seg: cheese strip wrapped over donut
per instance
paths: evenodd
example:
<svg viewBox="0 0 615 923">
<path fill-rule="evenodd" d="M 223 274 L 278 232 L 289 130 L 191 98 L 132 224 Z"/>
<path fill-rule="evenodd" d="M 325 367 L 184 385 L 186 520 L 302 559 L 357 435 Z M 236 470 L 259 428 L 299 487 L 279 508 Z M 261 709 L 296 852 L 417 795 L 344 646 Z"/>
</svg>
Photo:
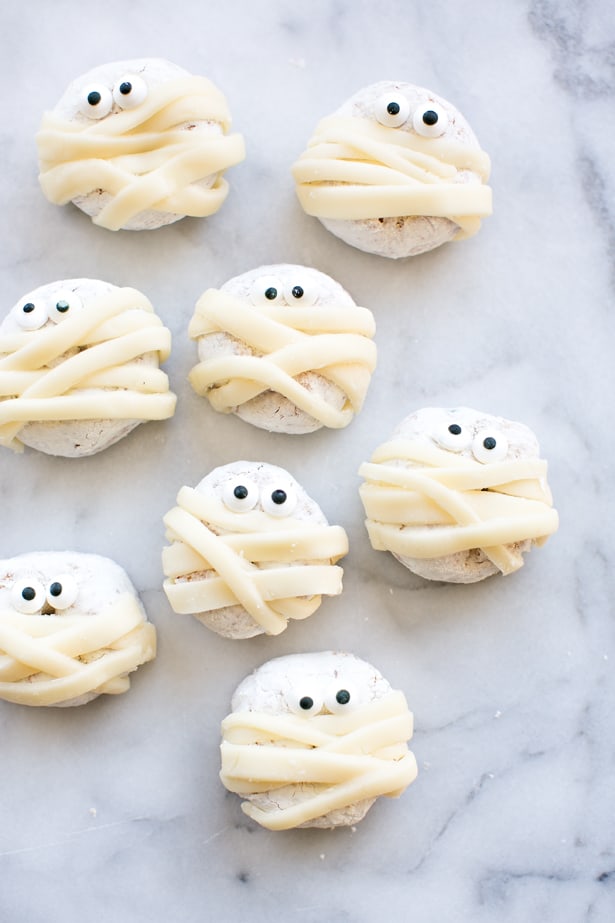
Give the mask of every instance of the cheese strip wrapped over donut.
<svg viewBox="0 0 615 923">
<path fill-rule="evenodd" d="M 406 257 L 427 251 L 452 239 L 457 240 L 476 234 L 482 218 L 492 213 L 491 190 L 487 185 L 491 164 L 464 117 L 447 101 L 428 90 L 406 83 L 383 82 L 361 89 L 338 110 L 320 122 L 307 148 L 292 167 L 299 200 L 306 213 L 319 218 L 325 227 L 347 243 L 362 250 L 393 258 Z"/>
<path fill-rule="evenodd" d="M 398 797 L 417 776 L 416 760 L 406 745 L 413 733 L 413 718 L 402 692 L 393 689 L 375 668 L 351 654 L 328 652 L 290 655 L 267 662 L 239 685 L 232 699 L 232 713 L 222 722 L 221 779 L 225 787 L 245 799 L 241 807 L 248 816 L 271 831 L 303 826 L 330 827 L 355 824 L 363 818 L 378 796 Z"/>
<path fill-rule="evenodd" d="M 311 268 L 289 265 L 263 266 L 230 280 L 220 290 L 208 289 L 198 302 L 189 328 L 190 336 L 198 342 L 199 362 L 189 376 L 195 392 L 206 396 L 214 409 L 224 413 L 234 413 L 247 422 L 271 432 L 306 433 L 324 427 L 344 428 L 362 407 L 376 360 L 376 347 L 372 340 L 375 330 L 374 317 L 368 309 L 357 306 L 347 292 L 333 279 Z"/>
<path fill-rule="evenodd" d="M 51 202 L 62 205 L 71 201 L 90 216 L 95 224 L 111 230 L 153 229 L 187 216 L 204 217 L 218 211 L 229 191 L 223 172 L 246 157 L 242 136 L 229 133 L 231 119 L 225 97 L 208 79 L 196 76 L 163 59 L 140 59 L 103 65 L 74 80 L 52 112 L 45 113 L 37 138 L 40 164 L 40 181 L 44 194 Z"/>
<path fill-rule="evenodd" d="M 534 545 L 541 545 L 559 527 L 546 477 L 548 464 L 540 458 L 537 439 L 525 425 L 464 408 L 451 409 L 425 408 L 404 419 L 390 441 L 377 448 L 370 462 L 362 465 L 359 473 L 366 479 L 359 492 L 367 515 L 366 525 L 373 548 L 389 551 L 411 570 L 424 578 L 469 584 L 496 573 L 509 574 L 523 566 L 523 554 Z"/>
<path fill-rule="evenodd" d="M 113 695 L 125 692 L 130 686 L 129 674 L 142 664 L 155 658 L 156 634 L 126 573 L 115 562 L 99 556 L 74 552 L 37 552 L 0 561 L 0 698 L 23 705 L 62 706 L 83 704 L 103 693 Z"/>
<path fill-rule="evenodd" d="M 73 279 L 44 285 L 20 299 L 0 326 L 0 444 L 21 452 L 25 444 L 46 453 L 69 457 L 95 454 L 119 440 L 144 420 L 165 420 L 173 415 L 177 397 L 170 392 L 167 375 L 157 366 L 170 354 L 171 336 L 144 295 L 132 288 L 120 288 L 99 280 Z"/>
<path fill-rule="evenodd" d="M 176 506 L 164 518 L 170 545 L 163 550 L 164 590 L 174 611 L 191 614 L 208 627 L 225 637 L 246 638 L 262 633 L 277 635 L 286 628 L 289 619 L 305 619 L 318 609 L 323 595 L 338 595 L 342 590 L 342 568 L 334 563 L 348 552 L 347 533 L 339 526 L 329 526 L 319 507 L 286 471 L 273 465 L 243 461 L 216 468 L 193 489 L 184 486 L 179 492 Z"/>
</svg>

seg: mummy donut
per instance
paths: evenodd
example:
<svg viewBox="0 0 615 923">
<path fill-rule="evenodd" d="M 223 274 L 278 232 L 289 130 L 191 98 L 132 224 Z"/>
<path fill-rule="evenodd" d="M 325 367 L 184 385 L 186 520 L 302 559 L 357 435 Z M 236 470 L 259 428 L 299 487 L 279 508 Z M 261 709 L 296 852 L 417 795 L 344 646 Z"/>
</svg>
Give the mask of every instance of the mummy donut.
<svg viewBox="0 0 615 923">
<path fill-rule="evenodd" d="M 117 695 L 130 688 L 129 674 L 144 663 L 154 659 L 156 651 L 156 634 L 127 575 L 121 567 L 109 559 L 95 555 L 72 552 L 39 552 L 26 554 L 0 561 L 0 698 L 13 703 L 35 706 L 70 706 L 84 704 L 102 694 Z"/>
<path fill-rule="evenodd" d="M 110 230 L 135 230 L 154 229 L 188 216 L 205 217 L 217 212 L 229 192 L 223 171 L 245 159 L 244 141 L 239 134 L 229 134 L 231 119 L 225 97 L 207 78 L 191 75 L 182 68 L 163 59 L 137 59 L 101 65 L 73 81 L 52 111 L 45 113 L 37 138 L 42 191 L 50 202 L 61 205 L 71 202 L 91 217 L 95 224 Z"/>
<path fill-rule="evenodd" d="M 230 280 L 219 289 L 208 289 L 198 302 L 189 329 L 190 336 L 197 341 L 199 361 L 190 374 L 190 382 L 197 393 L 206 396 L 213 408 L 224 413 L 234 413 L 244 421 L 268 431 L 298 434 L 311 432 L 323 427 L 344 428 L 362 407 L 376 360 L 376 349 L 372 339 L 375 331 L 374 317 L 368 309 L 357 306 L 349 294 L 333 279 L 315 269 L 291 265 L 262 266 Z"/>
<path fill-rule="evenodd" d="M 523 566 L 523 555 L 535 545 L 541 545 L 558 529 L 558 518 L 547 482 L 547 462 L 539 457 L 539 445 L 532 431 L 522 424 L 461 407 L 453 409 L 425 408 L 405 418 L 389 441 L 380 446 L 359 471 L 365 480 L 359 491 L 367 516 L 366 525 L 373 548 L 389 551 L 404 565 L 423 578 L 455 583 L 472 583 L 498 573 L 509 574 Z"/>
<path fill-rule="evenodd" d="M 335 563 L 348 552 L 347 535 L 341 526 L 330 526 L 319 507 L 284 469 L 269 464 L 240 461 L 214 469 L 195 488 L 181 487 L 176 505 L 164 518 L 170 545 L 163 550 L 164 589 L 173 611 L 193 615 L 206 626 L 224 637 L 240 639 L 263 633 L 276 635 L 284 631 L 290 619 L 305 619 L 319 608 L 323 595 L 339 595 L 342 590 L 342 568 Z"/>
<path fill-rule="evenodd" d="M 170 353 L 170 332 L 157 317 L 149 300 L 133 288 L 120 288 L 100 280 L 72 279 L 46 284 L 22 297 L 0 324 L 0 445 L 22 452 L 24 445 L 48 454 L 69 457 L 93 455 L 118 441 L 144 420 L 165 420 L 174 414 L 176 398 L 169 390 L 168 377 L 158 366 Z"/>
<path fill-rule="evenodd" d="M 242 809 L 248 816 L 271 831 L 299 827 L 332 827 L 357 824 L 379 796 L 398 797 L 417 776 L 416 760 L 406 745 L 413 733 L 413 718 L 402 691 L 395 691 L 374 667 L 349 653 L 326 652 L 283 656 L 263 665 L 241 683 L 232 697 L 232 713 L 222 721 L 221 779 L 225 787 L 243 798 Z"/>
<path fill-rule="evenodd" d="M 362 89 L 318 125 L 306 149 L 292 167 L 299 202 L 307 214 L 317 217 L 331 233 L 360 250 L 391 258 L 413 256 L 435 248 L 448 241 L 469 237 L 477 232 L 482 218 L 492 213 L 491 189 L 486 185 L 491 165 L 466 120 L 454 106 L 429 90 L 402 82 L 381 82 Z"/>
</svg>

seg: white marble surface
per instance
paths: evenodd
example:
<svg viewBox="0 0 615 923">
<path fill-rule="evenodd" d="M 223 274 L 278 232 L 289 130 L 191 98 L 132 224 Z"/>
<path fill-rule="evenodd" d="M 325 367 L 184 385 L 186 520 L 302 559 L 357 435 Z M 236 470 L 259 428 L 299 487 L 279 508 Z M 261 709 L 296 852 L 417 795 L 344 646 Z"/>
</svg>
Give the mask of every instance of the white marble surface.
<svg viewBox="0 0 615 923">
<path fill-rule="evenodd" d="M 371 2 L 181 2 L 107 0 L 104 5 L 27 0 L 2 6 L 2 292 L 6 310 L 27 290 L 53 279 L 88 275 L 144 290 L 174 332 L 174 350 L 167 367 L 180 400 L 172 422 L 145 425 L 99 457 L 74 461 L 1 451 L 1 554 L 68 547 L 111 555 L 129 571 L 159 632 L 159 658 L 136 674 L 130 693 L 71 710 L 38 710 L 1 703 L 0 919 L 5 923 L 51 921 L 366 921 L 391 919 L 454 923 L 605 923 L 615 918 L 613 562 L 612 506 L 615 203 L 613 21 L 611 3 L 544 0 Z M 253 668 L 278 653 L 344 647 L 374 662 L 407 695 L 415 714 L 419 778 L 399 801 L 380 800 L 357 830 L 272 834 L 252 825 L 218 782 L 218 728 L 234 686 Z M 215 80 L 226 93 L 249 157 L 229 174 L 232 192 L 222 211 L 209 221 L 187 220 L 151 234 L 106 233 L 74 209 L 49 205 L 38 189 L 34 136 L 42 111 L 53 104 L 71 78 L 100 62 L 143 55 L 161 55 Z M 561 520 L 560 532 L 517 574 L 468 587 L 428 584 L 368 545 L 357 494 L 357 466 L 407 412 L 424 405 L 462 403 L 523 421 L 539 434 Z M 334 239 L 297 206 L 288 169 L 319 118 L 361 86 L 389 77 L 427 85 L 460 106 L 492 158 L 495 211 L 476 238 L 403 263 L 366 256 Z M 211 411 L 185 381 L 195 355 L 185 330 L 198 294 L 255 265 L 278 261 L 308 263 L 334 276 L 377 316 L 380 361 L 363 413 L 344 431 L 292 437 L 270 435 Z M 277 638 L 232 643 L 171 612 L 161 591 L 162 518 L 182 484 L 195 484 L 211 467 L 245 456 L 285 465 L 351 537 L 343 595 Z"/>
</svg>

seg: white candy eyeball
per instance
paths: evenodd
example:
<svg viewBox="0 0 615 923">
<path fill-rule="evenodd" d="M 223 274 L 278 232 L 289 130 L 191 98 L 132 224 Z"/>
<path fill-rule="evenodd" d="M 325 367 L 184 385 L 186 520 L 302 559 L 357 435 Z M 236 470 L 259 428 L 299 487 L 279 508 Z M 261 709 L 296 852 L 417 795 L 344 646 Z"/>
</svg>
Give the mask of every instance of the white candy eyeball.
<svg viewBox="0 0 615 923">
<path fill-rule="evenodd" d="M 323 699 L 321 695 L 313 692 L 309 694 L 303 690 L 293 691 L 287 699 L 288 708 L 294 713 L 304 717 L 308 717 L 319 714 L 322 710 L 323 706 Z"/>
<path fill-rule="evenodd" d="M 49 319 L 56 323 L 60 322 L 69 316 L 80 310 L 83 306 L 82 301 L 75 292 L 67 290 L 61 290 L 51 297 L 49 308 Z"/>
<path fill-rule="evenodd" d="M 222 490 L 222 499 L 227 508 L 233 512 L 246 512 L 254 508 L 259 498 L 259 493 L 258 488 L 250 479 L 238 478 L 224 484 Z"/>
<path fill-rule="evenodd" d="M 283 287 L 279 279 L 273 276 L 266 276 L 256 279 L 251 288 L 250 297 L 251 303 L 258 307 L 280 302 L 283 297 Z"/>
<path fill-rule="evenodd" d="M 375 104 L 374 110 L 376 118 L 382 125 L 395 128 L 404 124 L 408 119 L 410 112 L 410 106 L 408 101 L 404 95 L 393 91 L 379 97 Z"/>
<path fill-rule="evenodd" d="M 297 505 L 297 495 L 295 490 L 292 485 L 288 484 L 277 486 L 267 486 L 261 490 L 261 504 L 264 511 L 272 516 L 282 518 L 292 515 Z"/>
<path fill-rule="evenodd" d="M 460 452 L 467 448 L 472 444 L 473 436 L 473 432 L 470 428 L 462 426 L 460 423 L 453 421 L 443 423 L 433 434 L 434 441 L 443 448 L 455 452 Z"/>
<path fill-rule="evenodd" d="M 133 74 L 126 74 L 115 85 L 113 89 L 113 99 L 117 105 L 123 109 L 131 109 L 136 107 L 142 103 L 146 98 L 148 94 L 147 84 L 140 76 Z"/>
<path fill-rule="evenodd" d="M 48 603 L 56 610 L 61 610 L 66 609 L 73 605 L 78 595 L 78 584 L 72 575 L 68 574 L 62 574 L 49 583 L 46 590 L 46 598 Z"/>
<path fill-rule="evenodd" d="M 82 114 L 91 119 L 101 119 L 108 115 L 111 110 L 113 103 L 113 97 L 109 88 L 102 84 L 93 84 L 85 87 L 81 93 L 80 104 L 80 110 Z"/>
<path fill-rule="evenodd" d="M 298 305 L 308 307 L 314 305 L 318 299 L 318 294 L 313 285 L 305 280 L 295 280 L 289 284 L 285 286 L 283 294 L 288 305 Z"/>
<path fill-rule="evenodd" d="M 339 680 L 335 685 L 330 688 L 325 695 L 324 702 L 325 707 L 331 714 L 342 714 L 351 710 L 359 704 L 359 698 L 354 687 Z"/>
<path fill-rule="evenodd" d="M 412 121 L 414 129 L 419 135 L 433 138 L 441 136 L 445 132 L 448 125 L 448 116 L 445 110 L 435 104 L 431 104 L 427 106 L 421 106 L 414 112 Z"/>
<path fill-rule="evenodd" d="M 27 330 L 34 330 L 42 328 L 49 318 L 47 306 L 42 302 L 26 301 L 18 306 L 14 311 L 17 322 L 22 329 Z"/>
<path fill-rule="evenodd" d="M 495 435 L 486 430 L 476 435 L 472 445 L 472 452 L 477 461 L 486 464 L 503 460 L 507 455 L 509 446 L 508 441 L 504 435 L 499 433 Z"/>
<path fill-rule="evenodd" d="M 38 580 L 28 577 L 24 577 L 15 581 L 11 589 L 11 602 L 15 610 L 24 614 L 33 614 L 41 611 L 45 603 L 46 596 L 44 587 Z"/>
</svg>

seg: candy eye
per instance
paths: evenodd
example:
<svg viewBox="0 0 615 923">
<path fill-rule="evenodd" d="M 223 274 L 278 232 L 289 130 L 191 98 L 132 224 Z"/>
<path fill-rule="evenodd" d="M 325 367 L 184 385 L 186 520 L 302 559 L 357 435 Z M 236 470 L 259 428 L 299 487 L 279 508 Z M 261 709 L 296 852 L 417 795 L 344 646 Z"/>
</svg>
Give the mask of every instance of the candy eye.
<svg viewBox="0 0 615 923">
<path fill-rule="evenodd" d="M 337 684 L 329 690 L 325 696 L 324 703 L 327 710 L 333 714 L 337 714 L 344 713 L 350 710 L 358 704 L 358 698 L 354 688 L 346 684 L 342 685 Z"/>
<path fill-rule="evenodd" d="M 448 117 L 446 112 L 439 106 L 434 104 L 426 108 L 421 107 L 414 112 L 413 119 L 413 126 L 415 131 L 420 135 L 427 137 L 438 137 L 445 133 L 448 123 Z"/>
<path fill-rule="evenodd" d="M 474 440 L 472 446 L 472 452 L 477 461 L 486 464 L 500 461 L 505 458 L 508 452 L 509 445 L 505 436 L 498 434 L 497 437 L 487 432 L 482 432 L 477 435 Z"/>
<path fill-rule="evenodd" d="M 80 298 L 73 291 L 60 291 L 53 296 L 49 308 L 49 319 L 56 323 L 77 312 L 83 306 Z"/>
<path fill-rule="evenodd" d="M 283 294 L 288 305 L 299 305 L 308 307 L 314 305 L 318 299 L 318 295 L 313 286 L 302 280 L 292 282 L 292 283 L 286 286 Z"/>
<path fill-rule="evenodd" d="M 261 498 L 261 502 L 263 510 L 272 516 L 281 518 L 292 515 L 297 505 L 297 494 L 293 487 L 289 484 L 285 484 L 280 486 L 266 488 L 262 491 Z"/>
<path fill-rule="evenodd" d="M 323 707 L 323 698 L 315 694 L 306 694 L 303 690 L 296 692 L 294 690 L 289 699 L 288 704 L 291 711 L 300 716 L 308 717 L 319 714 Z"/>
<path fill-rule="evenodd" d="M 283 288 L 281 283 L 276 277 L 270 276 L 266 276 L 256 280 L 251 289 L 250 298 L 252 302 L 255 306 L 262 306 L 279 302 L 283 295 Z"/>
<path fill-rule="evenodd" d="M 80 110 L 82 114 L 91 119 L 100 119 L 105 117 L 111 110 L 113 103 L 113 97 L 109 88 L 101 84 L 94 84 L 85 87 L 81 94 L 80 103 Z"/>
<path fill-rule="evenodd" d="M 147 84 L 140 76 L 133 74 L 127 74 L 119 81 L 115 85 L 113 89 L 113 99 L 117 105 L 123 109 L 131 109 L 141 104 L 146 98 L 148 94 Z"/>
<path fill-rule="evenodd" d="M 467 448 L 471 445 L 473 436 L 472 431 L 463 427 L 458 422 L 453 422 L 442 425 L 433 435 L 433 438 L 441 447 L 450 451 L 459 452 Z"/>
<path fill-rule="evenodd" d="M 408 119 L 410 112 L 410 107 L 407 98 L 400 94 L 383 94 L 376 102 L 375 107 L 375 115 L 377 120 L 383 125 L 389 127 L 398 127 L 404 124 Z"/>
<path fill-rule="evenodd" d="M 41 302 L 26 301 L 15 310 L 16 321 L 23 330 L 34 330 L 39 329 L 50 319 L 46 305 Z"/>
<path fill-rule="evenodd" d="M 46 598 L 48 603 L 56 610 L 61 610 L 66 609 L 73 605 L 78 595 L 78 586 L 76 580 L 69 574 L 63 574 L 48 584 L 46 592 Z"/>
<path fill-rule="evenodd" d="M 227 508 L 234 512 L 246 512 L 254 508 L 259 499 L 259 491 L 255 484 L 249 480 L 245 479 L 237 479 L 224 484 L 222 491 L 222 499 Z"/>
<path fill-rule="evenodd" d="M 33 614 L 41 611 L 45 603 L 46 596 L 43 585 L 36 579 L 26 577 L 18 580 L 14 583 L 11 589 L 11 601 L 14 608 L 18 611 L 24 614 Z"/>
</svg>

